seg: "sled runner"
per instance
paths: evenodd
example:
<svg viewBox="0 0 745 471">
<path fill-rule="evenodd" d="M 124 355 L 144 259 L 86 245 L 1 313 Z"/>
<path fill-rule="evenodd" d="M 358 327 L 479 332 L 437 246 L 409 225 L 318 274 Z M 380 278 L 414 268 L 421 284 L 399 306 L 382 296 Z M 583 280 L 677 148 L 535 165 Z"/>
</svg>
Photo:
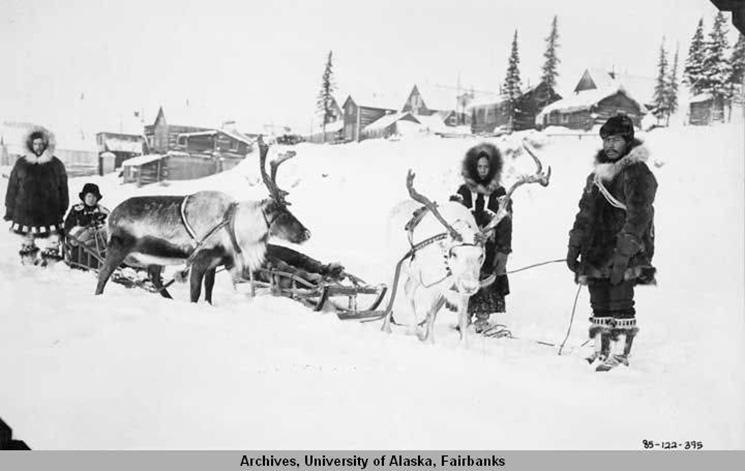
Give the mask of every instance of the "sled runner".
<svg viewBox="0 0 745 471">
<path fill-rule="evenodd" d="M 325 276 L 285 265 L 281 268 L 272 267 L 262 268 L 254 272 L 252 277 L 244 281 L 252 284 L 252 291 L 256 288 L 265 288 L 275 295 L 287 297 L 298 301 L 316 311 L 327 309 L 333 310 L 340 319 L 377 319 L 382 317 L 383 312 L 374 310 L 379 306 L 385 295 L 388 288 L 384 285 L 373 286 L 367 283 L 362 279 L 344 271 L 336 275 Z"/>
<path fill-rule="evenodd" d="M 381 313 L 375 310 L 384 298 L 387 290 L 385 285 L 372 286 L 355 275 L 342 271 L 324 275 L 294 267 L 282 262 L 281 267 L 266 263 L 264 268 L 255 271 L 252 276 L 246 277 L 241 281 L 252 284 L 252 293 L 257 288 L 264 288 L 270 291 L 273 295 L 291 298 L 317 311 L 328 309 L 335 311 L 340 319 L 376 319 L 381 317 Z M 71 234 L 66 235 L 63 245 L 63 258 L 69 266 L 85 270 L 97 271 L 105 259 L 106 251 L 106 239 L 104 230 L 96 229 L 87 233 L 85 238 L 79 238 Z M 139 287 L 151 292 L 159 291 L 148 278 L 146 269 L 123 266 L 117 269 L 112 277 L 113 281 L 128 287 Z"/>
</svg>

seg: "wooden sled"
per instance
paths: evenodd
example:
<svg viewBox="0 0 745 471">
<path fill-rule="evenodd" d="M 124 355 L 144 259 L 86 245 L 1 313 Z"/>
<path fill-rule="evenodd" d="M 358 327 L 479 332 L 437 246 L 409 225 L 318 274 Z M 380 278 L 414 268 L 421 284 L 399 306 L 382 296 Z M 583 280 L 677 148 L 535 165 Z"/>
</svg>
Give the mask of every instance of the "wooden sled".
<svg viewBox="0 0 745 471">
<path fill-rule="evenodd" d="M 243 280 L 252 284 L 252 291 L 256 288 L 265 288 L 275 295 L 287 297 L 298 301 L 316 311 L 327 309 L 334 311 L 340 319 L 372 320 L 382 318 L 384 312 L 376 310 L 385 296 L 388 288 L 384 285 L 372 286 L 360 278 L 344 271 L 337 277 L 324 277 L 315 273 L 309 273 L 302 270 L 294 270 L 284 267 L 284 269 L 268 268 L 262 268 L 253 272 L 253 279 Z"/>
</svg>

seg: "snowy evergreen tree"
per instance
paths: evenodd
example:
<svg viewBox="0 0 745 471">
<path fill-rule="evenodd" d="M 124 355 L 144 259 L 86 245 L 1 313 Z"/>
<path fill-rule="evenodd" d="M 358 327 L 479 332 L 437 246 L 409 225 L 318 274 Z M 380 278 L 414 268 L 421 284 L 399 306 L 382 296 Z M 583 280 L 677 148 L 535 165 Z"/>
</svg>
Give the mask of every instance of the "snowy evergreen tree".
<svg viewBox="0 0 745 471">
<path fill-rule="evenodd" d="M 688 86 L 692 94 L 696 95 L 701 92 L 699 81 L 701 78 L 705 44 L 703 30 L 703 19 L 700 19 L 695 32 L 690 43 L 688 55 L 683 73 L 685 82 Z"/>
<path fill-rule="evenodd" d="M 740 89 L 742 94 L 745 90 L 742 90 L 743 81 L 745 74 L 745 35 L 739 34 L 738 39 L 733 49 L 730 60 L 731 68 L 730 80 L 729 81 L 732 86 L 736 89 Z"/>
<path fill-rule="evenodd" d="M 664 117 L 667 117 L 669 113 L 668 106 L 668 71 L 667 69 L 668 65 L 667 54 L 664 47 L 664 37 L 663 42 L 660 46 L 657 70 L 657 75 L 653 97 L 654 113 L 658 120 Z"/>
<path fill-rule="evenodd" d="M 519 57 L 517 40 L 518 36 L 517 30 L 515 30 L 511 47 L 511 52 L 508 63 L 508 67 L 505 79 L 502 88 L 504 94 L 508 96 L 509 106 L 508 113 L 511 122 L 514 118 L 517 110 L 515 108 L 517 99 L 521 93 L 521 82 L 519 68 Z"/>
<path fill-rule="evenodd" d="M 678 74 L 679 54 L 679 46 L 676 46 L 675 56 L 674 54 L 673 64 L 670 70 L 668 77 L 666 91 L 666 102 L 668 113 L 667 120 L 667 124 L 669 124 L 669 116 L 677 111 L 678 107 L 678 92 L 679 86 L 677 72 Z"/>
<path fill-rule="evenodd" d="M 329 51 L 328 56 L 323 74 L 321 87 L 317 99 L 317 109 L 322 121 L 323 137 L 324 143 L 325 141 L 326 125 L 334 120 L 335 117 L 333 113 L 333 93 L 335 89 L 332 67 L 332 55 L 333 51 Z"/>
<path fill-rule="evenodd" d="M 726 35 L 726 20 L 722 12 L 718 12 L 715 17 L 713 27 L 705 44 L 704 51 L 704 58 L 702 64 L 701 77 L 699 82 L 701 91 L 710 93 L 716 98 L 722 98 L 726 100 L 730 95 L 729 81 L 731 69 L 728 59 L 728 43 Z"/>
<path fill-rule="evenodd" d="M 554 89 L 556 85 L 556 79 L 558 76 L 558 72 L 557 68 L 560 61 L 557 56 L 558 38 L 557 16 L 555 15 L 552 21 L 550 35 L 545 39 L 546 43 L 546 49 L 544 53 L 545 62 L 542 68 L 542 75 L 541 80 Z"/>
</svg>

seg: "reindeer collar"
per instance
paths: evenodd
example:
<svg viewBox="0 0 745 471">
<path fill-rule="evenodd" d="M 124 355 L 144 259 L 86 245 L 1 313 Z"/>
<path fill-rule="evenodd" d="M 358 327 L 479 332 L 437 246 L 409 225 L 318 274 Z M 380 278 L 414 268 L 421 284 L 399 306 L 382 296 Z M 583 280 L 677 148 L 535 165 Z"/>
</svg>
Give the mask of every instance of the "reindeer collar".
<svg viewBox="0 0 745 471">
<path fill-rule="evenodd" d="M 640 141 L 635 141 L 636 144 L 626 155 L 615 161 L 608 162 L 602 149 L 596 157 L 596 162 L 593 172 L 598 179 L 605 181 L 612 181 L 621 171 L 627 167 L 640 162 L 646 162 L 649 157 L 649 149 Z"/>
</svg>

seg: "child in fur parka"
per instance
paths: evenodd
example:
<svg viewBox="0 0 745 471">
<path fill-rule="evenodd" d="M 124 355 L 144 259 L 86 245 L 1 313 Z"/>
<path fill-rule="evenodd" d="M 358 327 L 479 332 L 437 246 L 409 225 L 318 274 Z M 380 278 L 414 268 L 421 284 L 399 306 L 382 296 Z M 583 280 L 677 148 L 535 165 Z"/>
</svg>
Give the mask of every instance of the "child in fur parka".
<svg viewBox="0 0 745 471">
<path fill-rule="evenodd" d="M 62 221 L 69 203 L 67 177 L 64 164 L 54 155 L 55 141 L 53 134 L 43 127 L 33 127 L 24 139 L 26 154 L 17 160 L 10 174 L 5 200 L 6 212 L 3 219 L 11 222 L 10 230 L 23 238 L 20 254 L 23 263 L 35 264 L 40 262 L 44 265 L 50 261 L 60 260 L 59 247 L 60 236 L 62 232 Z M 38 240 L 42 246 L 41 260 L 38 259 L 39 249 L 36 244 Z"/>
<path fill-rule="evenodd" d="M 657 187 L 656 179 L 646 164 L 649 154 L 642 142 L 635 138 L 633 122 L 626 115 L 617 115 L 609 119 L 599 130 L 604 145 L 595 158 L 595 168 L 587 179 L 573 227 L 569 234 L 567 265 L 575 274 L 576 281 L 588 286 L 593 314 L 591 318 L 590 336 L 595 342 L 594 352 L 587 360 L 599 371 L 606 371 L 621 364 L 627 365 L 633 340 L 637 333 L 634 303 L 634 287 L 639 284 L 655 284 L 655 268 L 651 265 L 654 249 L 653 204 Z"/>
<path fill-rule="evenodd" d="M 492 219 L 499 208 L 499 198 L 507 193 L 501 185 L 501 173 L 503 166 L 503 159 L 497 147 L 489 143 L 482 143 L 468 150 L 462 162 L 462 175 L 465 183 L 458 188 L 455 199 L 470 209 L 479 227 L 484 228 Z M 477 332 L 489 335 L 507 331 L 489 322 L 491 314 L 506 313 L 505 295 L 509 294 L 509 285 L 506 270 L 508 255 L 511 251 L 512 224 L 510 216 L 500 221 L 492 235 L 485 243 L 485 258 L 481 271 L 481 278 L 495 277 L 493 283 L 483 287 L 469 299 L 468 311 L 471 316 L 475 317 L 474 326 Z M 511 205 L 509 211 L 511 216 Z"/>
</svg>

